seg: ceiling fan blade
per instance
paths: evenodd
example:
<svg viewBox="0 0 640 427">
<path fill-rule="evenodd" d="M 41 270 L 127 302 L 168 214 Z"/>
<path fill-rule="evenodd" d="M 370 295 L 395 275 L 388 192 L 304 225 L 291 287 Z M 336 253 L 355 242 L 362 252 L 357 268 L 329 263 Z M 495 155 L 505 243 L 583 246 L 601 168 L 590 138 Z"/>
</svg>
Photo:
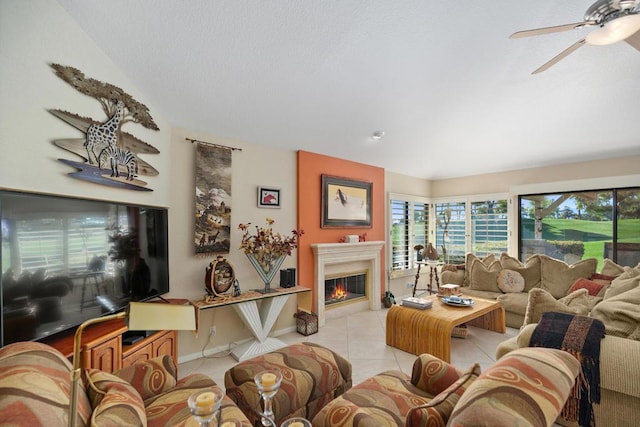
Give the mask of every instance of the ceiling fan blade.
<svg viewBox="0 0 640 427">
<path fill-rule="evenodd" d="M 585 39 L 583 38 L 572 45 L 566 49 L 546 63 L 534 71 L 533 70 L 532 74 L 536 74 L 542 72 L 546 70 L 579 48 L 585 44 Z"/>
<path fill-rule="evenodd" d="M 513 33 L 509 38 L 518 38 L 527 37 L 560 32 L 566 31 L 583 27 L 585 26 L 594 25 L 594 23 L 590 21 L 583 21 L 583 22 L 567 24 L 549 27 L 520 31 Z"/>
<path fill-rule="evenodd" d="M 637 31 L 637 32 L 630 36 L 626 39 L 625 40 L 627 43 L 636 49 L 640 51 L 640 31 Z"/>
</svg>

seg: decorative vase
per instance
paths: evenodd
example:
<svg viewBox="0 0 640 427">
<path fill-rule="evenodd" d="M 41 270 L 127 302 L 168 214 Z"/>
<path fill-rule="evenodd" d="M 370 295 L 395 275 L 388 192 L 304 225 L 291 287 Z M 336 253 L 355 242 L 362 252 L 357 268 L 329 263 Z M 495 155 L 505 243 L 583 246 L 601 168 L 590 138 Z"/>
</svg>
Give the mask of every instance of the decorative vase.
<svg viewBox="0 0 640 427">
<path fill-rule="evenodd" d="M 265 252 L 255 254 L 247 253 L 246 255 L 264 283 L 264 289 L 257 289 L 258 292 L 265 293 L 275 292 L 275 290 L 271 290 L 270 284 L 285 259 L 286 255 L 277 256 L 273 256 Z"/>
</svg>

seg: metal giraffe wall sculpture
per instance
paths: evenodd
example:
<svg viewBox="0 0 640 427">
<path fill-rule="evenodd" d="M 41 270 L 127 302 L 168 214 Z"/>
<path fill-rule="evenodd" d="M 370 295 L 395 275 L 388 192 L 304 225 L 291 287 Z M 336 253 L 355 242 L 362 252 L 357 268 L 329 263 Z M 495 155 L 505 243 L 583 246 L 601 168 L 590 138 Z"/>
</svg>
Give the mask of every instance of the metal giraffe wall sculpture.
<svg viewBox="0 0 640 427">
<path fill-rule="evenodd" d="M 56 75 L 84 94 L 92 97 L 99 101 L 108 118 L 104 123 L 66 111 L 52 108 L 49 112 L 79 130 L 85 133 L 85 138 L 57 139 L 53 141 L 55 145 L 80 157 L 83 161 L 60 159 L 58 160 L 78 170 L 69 174 L 70 177 L 99 184 L 133 190 L 153 191 L 146 187 L 147 183 L 139 179 L 138 175 L 154 176 L 158 175 L 158 171 L 143 159 L 140 154 L 159 154 L 159 150 L 130 134 L 122 131 L 123 124 L 130 122 L 137 123 L 148 129 L 160 130 L 152 118 L 146 106 L 133 99 L 130 95 L 114 85 L 89 78 L 76 68 L 55 64 L 50 64 Z"/>
</svg>

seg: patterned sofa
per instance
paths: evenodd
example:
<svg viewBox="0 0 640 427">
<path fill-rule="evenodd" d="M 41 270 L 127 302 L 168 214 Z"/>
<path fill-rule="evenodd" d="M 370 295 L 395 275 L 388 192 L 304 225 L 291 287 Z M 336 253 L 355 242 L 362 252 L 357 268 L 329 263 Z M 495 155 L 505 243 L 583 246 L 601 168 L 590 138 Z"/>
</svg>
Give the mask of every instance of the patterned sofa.
<svg viewBox="0 0 640 427">
<path fill-rule="evenodd" d="M 177 381 L 176 367 L 171 357 L 165 356 L 132 365 L 112 374 L 93 369 L 85 372 L 91 377 L 94 384 L 104 395 L 89 387 L 81 386 L 78 405 L 79 426 L 183 426 L 196 424 L 187 406 L 187 400 L 190 394 L 197 390 L 217 386 L 213 380 L 203 374 L 193 374 Z M 71 373 L 72 365 L 62 354 L 50 346 L 35 342 L 19 342 L 0 348 L 0 424 L 14 426 L 68 426 Z M 223 420 L 240 420 L 243 426 L 249 427 L 251 424 L 231 400 L 225 397 L 222 406 Z"/>
<path fill-rule="evenodd" d="M 640 418 L 640 341 L 607 334 L 601 343 L 600 356 L 600 379 L 601 395 L 600 404 L 593 405 L 596 425 L 601 426 L 630 427 L 637 426 Z M 518 335 L 501 343 L 496 350 L 496 356 L 499 360 L 519 348 L 528 347 L 531 336 L 537 324 L 533 323 L 523 327 Z M 563 419 L 558 419 L 558 423 L 564 425 L 572 425 Z M 640 294 L 640 288 L 635 292 Z"/>
<path fill-rule="evenodd" d="M 352 384 L 352 367 L 349 361 L 327 348 L 311 342 L 293 344 L 239 363 L 225 373 L 225 385 L 227 396 L 233 400 L 254 425 L 260 425 L 260 418 L 256 411 L 260 406 L 260 398 L 253 378 L 263 370 L 276 368 L 281 371 L 283 379 L 279 390 L 273 399 L 273 409 L 278 426 L 286 419 L 293 417 L 302 417 L 310 420 L 327 404 L 350 388 Z"/>
<path fill-rule="evenodd" d="M 399 371 L 387 371 L 370 378 L 355 386 L 328 404 L 313 418 L 312 423 L 315 427 L 344 427 L 427 426 L 431 427 L 458 426 L 492 426 L 551 426 L 563 407 L 578 374 L 579 362 L 568 353 L 559 350 L 538 348 L 526 348 L 511 352 L 482 374 L 478 364 L 474 364 L 464 373 L 447 363 L 428 354 L 422 354 L 415 360 L 411 377 Z"/>
</svg>

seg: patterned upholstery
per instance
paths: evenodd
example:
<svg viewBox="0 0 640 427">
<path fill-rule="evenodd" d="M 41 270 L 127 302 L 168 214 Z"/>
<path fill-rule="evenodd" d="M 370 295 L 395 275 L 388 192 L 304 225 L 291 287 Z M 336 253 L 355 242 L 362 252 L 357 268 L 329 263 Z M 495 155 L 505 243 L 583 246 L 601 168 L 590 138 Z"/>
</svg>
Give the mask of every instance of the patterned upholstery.
<svg viewBox="0 0 640 427">
<path fill-rule="evenodd" d="M 351 364 L 345 359 L 327 348 L 311 343 L 298 343 L 239 363 L 225 373 L 225 386 L 227 394 L 254 424 L 260 420 L 256 410 L 260 408 L 260 399 L 254 380 L 255 375 L 266 369 L 277 368 L 281 370 L 283 378 L 280 388 L 273 400 L 273 408 L 278 424 L 287 418 L 296 416 L 310 419 L 331 400 L 340 395 L 352 386 L 351 371 Z"/>
<path fill-rule="evenodd" d="M 511 426 L 532 427 L 551 426 L 559 415 L 574 384 L 580 365 L 578 361 L 570 354 L 560 350 L 541 348 L 522 348 L 506 355 L 479 377 L 462 396 L 452 413 L 448 426 L 457 427 L 470 426 L 479 427 L 483 426 L 492 427 Z"/>
<path fill-rule="evenodd" d="M 218 387 L 213 380 L 202 374 L 193 374 L 176 382 L 176 368 L 172 358 L 166 356 L 141 362 L 110 375 L 97 370 L 89 370 L 94 386 L 106 395 L 90 389 L 89 394 L 83 384 L 80 389 L 78 409 L 79 415 L 79 426 L 93 425 L 100 426 L 145 425 L 152 426 L 193 426 L 198 425 L 188 409 L 187 400 L 190 394 L 202 388 Z M 64 356 L 53 348 L 44 344 L 32 342 L 19 342 L 0 348 L 0 421 L 2 425 L 33 427 L 44 426 L 48 427 L 67 426 L 68 420 L 71 374 L 72 366 Z M 230 399 L 225 397 L 222 406 L 222 417 L 224 421 L 233 420 L 241 421 L 243 427 L 248 427 L 252 425 Z"/>
<path fill-rule="evenodd" d="M 68 418 L 72 367 L 69 361 L 60 353 L 48 346 L 37 342 L 19 342 L 0 348 L 0 419 L 3 425 L 20 426 L 45 426 L 50 427 L 68 425 Z M 87 426 L 92 410 L 83 385 L 79 389 L 78 412 L 78 426 Z"/>
<path fill-rule="evenodd" d="M 354 426 L 358 427 L 409 426 L 445 426 L 450 414 L 463 392 L 479 376 L 480 368 L 476 363 L 464 375 L 451 365 L 429 354 L 421 354 L 414 363 L 411 378 L 399 371 L 387 371 L 370 378 L 357 385 L 324 407 L 313 419 L 313 425 L 319 427 L 341 427 Z"/>
<path fill-rule="evenodd" d="M 112 374 L 95 369 L 91 369 L 87 373 L 97 390 L 94 390 L 90 385 L 88 388 L 88 394 L 93 408 L 94 408 L 91 420 L 91 426 L 147 426 L 147 419 L 144 404 L 140 395 L 132 385 Z"/>
<path fill-rule="evenodd" d="M 166 355 L 161 357 L 149 360 L 144 363 L 138 363 L 128 366 L 116 372 L 117 376 L 132 385 L 138 392 L 143 400 L 153 397 L 168 391 L 176 386 L 177 370 L 173 358 Z"/>
<path fill-rule="evenodd" d="M 170 426 L 174 427 L 195 426 L 188 407 L 187 402 L 188 397 L 194 392 L 203 388 L 210 388 L 219 389 L 219 386 L 207 376 L 202 374 L 192 374 L 178 381 L 177 385 L 168 393 L 162 394 L 145 400 L 148 422 L 149 427 L 157 426 L 158 427 Z M 222 404 L 222 419 L 225 421 L 237 420 L 242 422 L 242 425 L 248 427 L 252 425 L 247 419 L 242 412 L 226 395 Z"/>
</svg>

